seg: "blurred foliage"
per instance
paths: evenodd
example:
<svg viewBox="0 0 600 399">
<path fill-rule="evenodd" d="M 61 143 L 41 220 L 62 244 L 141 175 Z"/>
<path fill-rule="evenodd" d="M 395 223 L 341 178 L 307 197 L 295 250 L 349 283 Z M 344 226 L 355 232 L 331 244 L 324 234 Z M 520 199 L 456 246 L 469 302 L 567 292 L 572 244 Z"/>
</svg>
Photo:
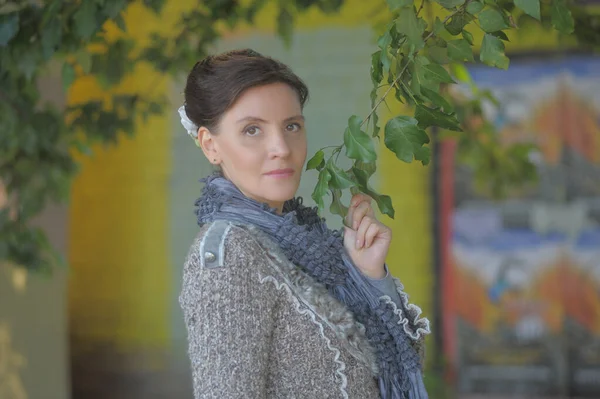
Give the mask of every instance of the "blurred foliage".
<svg viewBox="0 0 600 399">
<path fill-rule="evenodd" d="M 145 48 L 128 38 L 124 13 L 132 0 L 81 0 L 76 2 L 59 0 L 0 0 L 0 183 L 0 198 L 7 197 L 0 205 L 0 260 L 36 271 L 49 271 L 58 258 L 41 230 L 33 227 L 31 221 L 50 202 L 64 201 L 68 197 L 69 185 L 78 169 L 75 153 L 88 153 L 93 144 L 116 144 L 121 136 L 134 134 L 136 122 L 164 112 L 167 101 L 163 94 L 124 94 L 112 89 L 133 72 L 139 63 L 150 63 L 157 71 L 177 76 L 189 71 L 191 65 L 206 55 L 225 29 L 233 29 L 241 23 L 253 23 L 256 15 L 268 2 L 264 0 L 204 0 L 180 17 L 174 38 L 153 34 Z M 526 161 L 527 147 L 498 150 L 490 125 L 484 123 L 480 133 L 490 138 L 485 145 L 465 122 L 467 113 L 479 112 L 478 96 L 463 104 L 451 97 L 443 88 L 457 80 L 449 66 L 475 61 L 473 37 L 465 28 L 472 25 L 486 32 L 478 59 L 486 64 L 506 68 L 509 60 L 504 54 L 504 30 L 514 28 L 515 15 L 526 14 L 554 27 L 569 35 L 576 21 L 575 37 L 590 43 L 598 43 L 598 21 L 577 9 L 571 12 L 565 0 L 517 0 L 513 1 L 435 0 L 448 12 L 445 18 L 426 21 L 420 12 L 433 1 L 387 0 L 389 18 L 384 32 L 378 40 L 378 51 L 371 55 L 372 108 L 366 118 L 351 116 L 340 147 L 320 150 L 308 165 L 319 170 L 319 182 L 312 197 L 323 208 L 323 198 L 329 190 L 332 195 L 332 211 L 344 215 L 346 207 L 341 202 L 341 190 L 362 191 L 371 195 L 384 213 L 393 216 L 391 199 L 374 191 L 367 182 L 376 169 L 375 139 L 381 136 L 376 109 L 390 93 L 416 110 L 413 116 L 395 116 L 384 127 L 384 143 L 403 162 L 415 160 L 428 164 L 430 156 L 426 128 L 435 127 L 460 132 L 465 148 L 472 147 L 472 162 L 495 177 L 502 166 L 500 184 L 522 180 L 521 171 L 530 172 L 531 166 Z M 78 78 L 85 76 L 96 80 L 107 92 L 105 97 L 63 108 L 43 99 L 39 89 L 40 80 L 59 67 L 65 91 Z M 344 0 L 278 0 L 277 31 L 286 44 L 291 44 L 294 20 L 307 10 L 316 7 L 327 13 L 338 11 Z M 138 0 L 146 7 L 159 15 L 166 0 Z M 354 161 L 352 168 L 343 171 L 335 162 L 342 153 Z M 124 35 L 109 35 L 106 30 L 107 22 L 121 30 Z M 492 162 L 489 154 L 499 157 Z"/>
</svg>

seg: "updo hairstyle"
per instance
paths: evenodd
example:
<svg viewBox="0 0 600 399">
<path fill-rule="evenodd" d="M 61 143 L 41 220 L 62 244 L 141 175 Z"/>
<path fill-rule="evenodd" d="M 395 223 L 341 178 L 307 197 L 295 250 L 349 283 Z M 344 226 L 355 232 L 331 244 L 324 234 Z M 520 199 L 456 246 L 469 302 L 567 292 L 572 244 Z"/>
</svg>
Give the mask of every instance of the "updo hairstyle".
<svg viewBox="0 0 600 399">
<path fill-rule="evenodd" d="M 209 56 L 196 63 L 188 76 L 184 92 L 185 98 L 185 110 L 188 117 L 196 126 L 205 127 L 212 133 L 216 133 L 221 117 L 247 89 L 274 83 L 286 83 L 297 93 L 302 109 L 308 98 L 308 88 L 300 78 L 292 72 L 290 68 L 281 62 L 260 54 L 250 49 L 242 49 Z"/>
</svg>

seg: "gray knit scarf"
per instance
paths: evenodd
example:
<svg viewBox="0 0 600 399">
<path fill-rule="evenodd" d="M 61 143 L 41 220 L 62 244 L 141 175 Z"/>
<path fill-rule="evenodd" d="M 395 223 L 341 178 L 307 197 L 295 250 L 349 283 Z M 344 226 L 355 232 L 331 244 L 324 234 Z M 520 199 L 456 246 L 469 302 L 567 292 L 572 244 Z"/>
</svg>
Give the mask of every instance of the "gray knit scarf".
<svg viewBox="0 0 600 399">
<path fill-rule="evenodd" d="M 220 174 L 214 174 L 200 181 L 205 183 L 201 197 L 196 202 L 196 215 L 200 225 L 220 219 L 255 225 L 276 242 L 290 261 L 327 288 L 331 295 L 346 305 L 357 321 L 364 325 L 367 338 L 374 350 L 378 361 L 379 373 L 378 380 L 382 399 L 428 399 L 427 393 L 422 380 L 420 348 L 421 342 L 411 339 L 402 328 L 407 321 L 411 330 L 416 331 L 420 326 L 409 317 L 403 320 L 394 311 L 393 305 L 381 301 L 366 278 L 353 264 L 343 245 L 343 238 L 341 232 L 328 229 L 324 220 L 318 216 L 316 208 L 309 208 L 302 205 L 302 198 L 298 197 L 286 202 L 281 215 L 267 205 L 248 198 L 234 185 Z"/>
</svg>

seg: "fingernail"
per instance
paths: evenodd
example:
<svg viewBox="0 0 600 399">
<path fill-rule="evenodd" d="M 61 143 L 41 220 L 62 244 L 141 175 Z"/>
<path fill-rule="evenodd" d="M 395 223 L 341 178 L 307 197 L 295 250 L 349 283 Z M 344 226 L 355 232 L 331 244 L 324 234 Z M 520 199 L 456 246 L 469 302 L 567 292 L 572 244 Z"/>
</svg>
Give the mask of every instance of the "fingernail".
<svg viewBox="0 0 600 399">
<path fill-rule="evenodd" d="M 359 223 L 355 222 L 353 224 L 353 229 L 356 230 L 357 230 L 358 226 L 358 224 Z"/>
<path fill-rule="evenodd" d="M 361 245 L 360 240 L 357 240 L 356 243 L 356 248 L 359 249 L 361 248 Z"/>
</svg>

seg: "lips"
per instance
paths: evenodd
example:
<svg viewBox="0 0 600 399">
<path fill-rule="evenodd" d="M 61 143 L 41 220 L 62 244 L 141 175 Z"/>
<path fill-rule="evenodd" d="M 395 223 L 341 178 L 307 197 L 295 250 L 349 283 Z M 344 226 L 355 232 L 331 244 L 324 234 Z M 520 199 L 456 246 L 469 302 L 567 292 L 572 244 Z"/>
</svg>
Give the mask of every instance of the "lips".
<svg viewBox="0 0 600 399">
<path fill-rule="evenodd" d="M 280 169 L 271 171 L 267 173 L 266 174 L 266 175 L 276 177 L 283 177 L 292 175 L 294 172 L 294 170 L 290 168 L 286 168 L 288 169 Z"/>
</svg>

